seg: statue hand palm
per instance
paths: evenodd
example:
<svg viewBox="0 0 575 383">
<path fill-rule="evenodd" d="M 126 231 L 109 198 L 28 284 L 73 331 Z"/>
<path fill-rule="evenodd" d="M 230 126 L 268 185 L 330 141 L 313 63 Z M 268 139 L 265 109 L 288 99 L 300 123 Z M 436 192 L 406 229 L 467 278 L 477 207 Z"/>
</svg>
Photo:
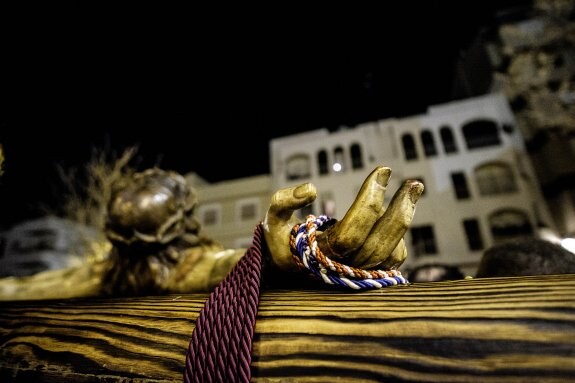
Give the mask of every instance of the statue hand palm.
<svg viewBox="0 0 575 383">
<path fill-rule="evenodd" d="M 395 269 L 403 263 L 407 255 L 407 251 L 403 238 L 413 218 L 416 204 L 424 188 L 421 182 L 414 180 L 405 181 L 394 195 L 387 208 L 384 207 L 384 196 L 391 173 L 391 168 L 380 166 L 370 173 L 364 182 L 355 200 L 343 218 L 323 232 L 318 232 L 317 237 L 318 246 L 326 256 L 349 266 L 370 269 L 374 268 Z M 302 222 L 295 217 L 294 212 L 314 201 L 318 192 L 313 184 L 306 183 L 295 187 L 281 189 L 272 196 L 271 203 L 263 223 L 266 242 L 271 254 L 272 262 L 279 269 L 285 271 L 295 271 L 297 268 L 290 250 L 290 234 L 293 226 Z"/>
</svg>

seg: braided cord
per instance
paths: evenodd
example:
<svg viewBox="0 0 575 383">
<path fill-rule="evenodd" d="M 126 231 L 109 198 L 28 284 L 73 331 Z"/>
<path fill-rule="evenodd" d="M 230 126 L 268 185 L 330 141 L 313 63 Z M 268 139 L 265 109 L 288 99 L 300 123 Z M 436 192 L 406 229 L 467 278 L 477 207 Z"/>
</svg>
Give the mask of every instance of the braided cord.
<svg viewBox="0 0 575 383">
<path fill-rule="evenodd" d="M 210 295 L 199 314 L 186 355 L 184 382 L 249 382 L 251 378 L 251 357 L 252 343 L 261 287 L 263 227 L 260 223 L 256 228 L 252 245 L 232 270 Z M 316 217 L 308 215 L 305 224 L 294 225 L 290 237 L 290 250 L 296 264 L 327 284 L 340 286 L 357 290 L 364 290 L 409 283 L 398 270 L 367 270 L 351 267 L 331 260 L 322 253 L 317 244 L 316 230 L 322 230 L 331 219 L 324 215 Z"/>
<path fill-rule="evenodd" d="M 292 229 L 290 237 L 290 249 L 294 260 L 298 267 L 307 271 L 314 276 L 327 284 L 340 286 L 357 290 L 376 289 L 394 285 L 410 283 L 401 275 L 399 270 L 367 270 L 348 266 L 332 260 L 323 254 L 317 244 L 316 235 L 316 230 L 322 230 L 331 219 L 325 215 L 321 215 L 317 217 L 313 215 L 308 215 L 305 224 L 296 224 Z"/>
<path fill-rule="evenodd" d="M 252 245 L 232 270 L 210 295 L 198 317 L 187 352 L 184 379 L 185 383 L 196 382 L 249 382 L 251 377 L 250 366 L 253 334 L 259 301 L 262 266 L 262 245 L 263 231 L 261 223 L 256 228 Z"/>
</svg>

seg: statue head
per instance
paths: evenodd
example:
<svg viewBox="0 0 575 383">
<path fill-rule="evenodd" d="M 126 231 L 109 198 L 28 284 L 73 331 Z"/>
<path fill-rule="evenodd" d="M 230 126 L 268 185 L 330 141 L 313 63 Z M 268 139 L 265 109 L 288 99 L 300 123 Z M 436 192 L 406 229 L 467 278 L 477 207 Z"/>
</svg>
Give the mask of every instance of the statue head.
<svg viewBox="0 0 575 383">
<path fill-rule="evenodd" d="M 112 243 L 130 245 L 135 243 L 154 244 L 166 244 L 192 231 L 198 232 L 199 226 L 192 216 L 193 210 L 197 202 L 196 193 L 183 176 L 175 172 L 152 168 L 139 173 L 135 173 L 126 185 L 116 190 L 109 202 L 106 223 L 106 234 Z"/>
</svg>

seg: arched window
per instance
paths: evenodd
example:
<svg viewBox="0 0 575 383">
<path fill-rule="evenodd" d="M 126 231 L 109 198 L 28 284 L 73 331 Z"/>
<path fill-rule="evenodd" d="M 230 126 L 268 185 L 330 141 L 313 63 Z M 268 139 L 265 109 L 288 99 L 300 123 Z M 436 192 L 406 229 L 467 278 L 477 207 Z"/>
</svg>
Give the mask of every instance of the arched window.
<svg viewBox="0 0 575 383">
<path fill-rule="evenodd" d="M 306 154 L 296 154 L 287 159 L 286 164 L 286 180 L 296 180 L 308 178 L 310 177 L 310 157 Z"/>
<path fill-rule="evenodd" d="M 333 171 L 337 173 L 340 172 L 344 172 L 346 168 L 346 163 L 344 153 L 344 151 L 342 147 L 339 146 L 334 149 L 334 161 L 332 165 L 332 167 Z"/>
<path fill-rule="evenodd" d="M 518 209 L 502 209 L 492 213 L 489 217 L 489 223 L 492 235 L 495 243 L 500 243 L 515 237 L 525 236 L 529 236 L 533 235 L 533 228 L 526 213 Z"/>
<path fill-rule="evenodd" d="M 471 121 L 463 125 L 462 130 L 466 143 L 468 149 L 472 149 L 485 147 L 499 145 L 501 144 L 496 121 L 485 119 L 480 119 Z"/>
<path fill-rule="evenodd" d="M 417 158 L 418 156 L 414 140 L 412 135 L 408 133 L 405 133 L 402 137 L 402 142 L 404 151 L 405 159 L 409 161 L 410 160 L 418 159 Z"/>
<path fill-rule="evenodd" d="M 352 169 L 361 169 L 364 167 L 363 162 L 361 146 L 357 143 L 355 143 L 351 145 L 350 150 L 352 165 Z"/>
<path fill-rule="evenodd" d="M 447 154 L 452 153 L 456 153 L 457 152 L 457 148 L 453 133 L 450 127 L 448 126 L 442 126 L 440 129 L 440 135 L 445 153 Z"/>
<path fill-rule="evenodd" d="M 492 162 L 475 167 L 475 178 L 479 189 L 480 195 L 484 196 L 511 193 L 516 192 L 518 188 L 512 168 L 508 164 L 501 162 Z"/>
<path fill-rule="evenodd" d="M 423 130 L 421 133 L 421 140 L 423 145 L 425 156 L 428 157 L 436 156 L 437 155 L 437 151 L 433 135 L 432 135 L 431 131 L 427 130 Z"/>
<path fill-rule="evenodd" d="M 318 165 L 319 175 L 325 175 L 329 173 L 327 151 L 322 149 L 318 152 L 317 157 Z"/>
</svg>

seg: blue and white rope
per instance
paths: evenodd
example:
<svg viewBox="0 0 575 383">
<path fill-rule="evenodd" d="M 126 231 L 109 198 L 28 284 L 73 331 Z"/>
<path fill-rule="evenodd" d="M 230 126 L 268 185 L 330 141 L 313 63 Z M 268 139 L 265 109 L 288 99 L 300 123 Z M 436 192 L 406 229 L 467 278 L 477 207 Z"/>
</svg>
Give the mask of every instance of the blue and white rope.
<svg viewBox="0 0 575 383">
<path fill-rule="evenodd" d="M 323 231 L 325 227 L 332 219 L 325 215 L 321 215 L 317 217 L 313 215 L 308 215 L 304 224 L 295 225 L 292 229 L 290 240 L 290 249 L 296 263 L 299 267 L 308 271 L 313 275 L 327 284 L 340 286 L 357 290 L 376 289 L 401 284 L 408 284 L 409 282 L 402 276 L 400 271 L 396 270 L 367 270 L 351 267 L 332 260 L 323 254 L 317 244 L 316 235 L 317 230 Z"/>
</svg>

